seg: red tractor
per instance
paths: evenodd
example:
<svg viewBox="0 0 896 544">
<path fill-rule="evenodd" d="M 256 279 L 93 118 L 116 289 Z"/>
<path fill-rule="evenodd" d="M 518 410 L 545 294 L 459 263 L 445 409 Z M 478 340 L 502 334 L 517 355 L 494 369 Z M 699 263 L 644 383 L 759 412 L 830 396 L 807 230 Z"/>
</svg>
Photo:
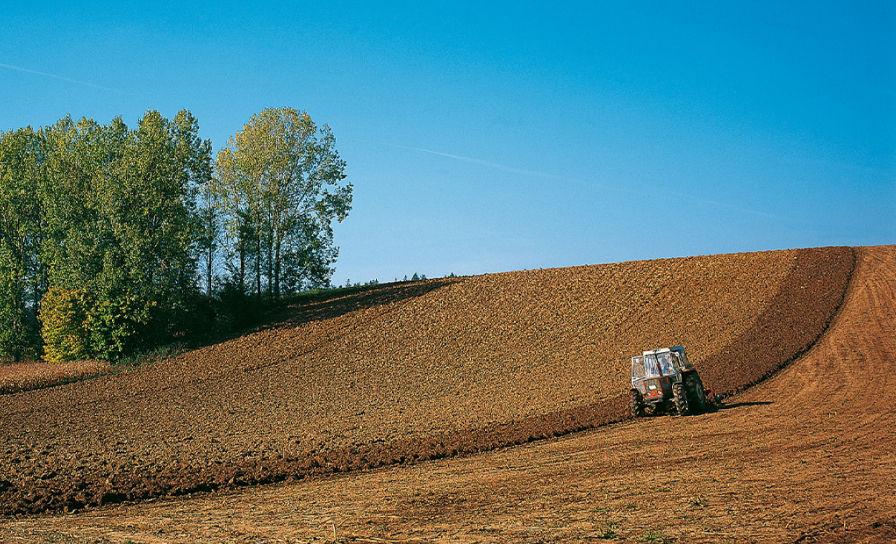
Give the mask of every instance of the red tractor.
<svg viewBox="0 0 896 544">
<path fill-rule="evenodd" d="M 631 357 L 631 373 L 630 410 L 633 417 L 663 413 L 674 413 L 678 415 L 685 415 L 707 411 L 714 407 L 711 392 L 705 388 L 695 367 L 688 361 L 684 346 L 669 347 L 645 351 L 640 355 Z"/>
</svg>

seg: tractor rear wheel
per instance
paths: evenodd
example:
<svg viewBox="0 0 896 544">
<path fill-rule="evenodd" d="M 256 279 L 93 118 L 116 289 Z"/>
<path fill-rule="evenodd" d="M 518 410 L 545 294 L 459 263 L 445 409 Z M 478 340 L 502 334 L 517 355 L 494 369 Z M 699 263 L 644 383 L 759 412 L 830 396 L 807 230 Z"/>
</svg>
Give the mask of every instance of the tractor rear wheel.
<svg viewBox="0 0 896 544">
<path fill-rule="evenodd" d="M 689 406 L 693 411 L 703 412 L 708 409 L 708 402 L 702 381 L 698 375 L 694 374 L 688 378 L 689 399 Z"/>
<path fill-rule="evenodd" d="M 630 412 L 633 417 L 642 417 L 645 413 L 645 409 L 642 394 L 636 389 L 632 389 L 630 396 Z"/>
<path fill-rule="evenodd" d="M 676 408 L 676 411 L 679 416 L 689 415 L 689 408 L 686 390 L 683 383 L 676 383 L 672 385 L 673 402 Z"/>
</svg>

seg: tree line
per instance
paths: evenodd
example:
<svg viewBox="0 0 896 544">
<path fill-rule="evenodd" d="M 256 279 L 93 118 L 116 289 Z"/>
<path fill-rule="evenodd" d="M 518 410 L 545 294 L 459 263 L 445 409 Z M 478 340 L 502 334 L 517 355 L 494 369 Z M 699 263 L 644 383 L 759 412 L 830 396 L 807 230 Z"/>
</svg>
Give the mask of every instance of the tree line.
<svg viewBox="0 0 896 544">
<path fill-rule="evenodd" d="M 328 286 L 338 252 L 333 240 L 333 223 L 345 219 L 351 207 L 352 191 L 330 127 L 317 125 L 307 113 L 290 108 L 267 109 L 253 116 L 213 158 L 210 140 L 200 138 L 197 119 L 186 109 L 169 119 L 154 111 L 147 112 L 132 129 L 119 117 L 104 125 L 87 118 L 76 121 L 69 117 L 36 130 L 29 127 L 0 133 L 0 356 L 17 360 L 42 357 L 52 360 L 95 358 L 114 360 L 189 333 L 200 312 L 205 319 L 216 319 L 214 310 L 226 299 L 237 313 L 245 298 L 268 299 L 309 288 Z"/>
</svg>

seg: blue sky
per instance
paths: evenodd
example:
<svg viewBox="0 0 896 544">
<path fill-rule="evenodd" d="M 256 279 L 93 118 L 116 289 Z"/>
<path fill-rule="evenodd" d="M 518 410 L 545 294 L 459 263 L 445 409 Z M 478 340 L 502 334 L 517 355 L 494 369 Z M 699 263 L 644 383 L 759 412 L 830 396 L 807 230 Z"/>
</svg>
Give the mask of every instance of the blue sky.
<svg viewBox="0 0 896 544">
<path fill-rule="evenodd" d="M 3 6 L 0 22 L 0 130 L 47 124 L 68 113 L 105 122 L 120 114 L 131 124 L 148 108 L 172 116 L 179 108 L 190 108 L 217 150 L 254 113 L 268 106 L 295 106 L 333 127 L 355 188 L 355 209 L 336 232 L 341 251 L 335 281 L 388 280 L 415 272 L 436 276 L 698 254 L 826 245 L 896 244 L 896 3 L 892 2 L 515 2 L 299 3 L 225 2 L 185 8 L 177 3 L 21 3 Z"/>
</svg>

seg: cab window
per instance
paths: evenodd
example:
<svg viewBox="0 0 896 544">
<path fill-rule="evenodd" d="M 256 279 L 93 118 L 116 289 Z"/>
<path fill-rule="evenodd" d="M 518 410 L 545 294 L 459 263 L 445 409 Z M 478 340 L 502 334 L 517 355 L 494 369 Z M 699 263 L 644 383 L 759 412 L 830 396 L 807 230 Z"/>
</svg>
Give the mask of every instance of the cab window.
<svg viewBox="0 0 896 544">
<path fill-rule="evenodd" d="M 649 378 L 654 378 L 660 376 L 659 371 L 659 367 L 656 355 L 647 355 L 644 359 L 644 366 L 645 376 Z"/>
<path fill-rule="evenodd" d="M 657 355 L 661 370 L 663 375 L 671 375 L 675 373 L 675 370 L 673 366 L 672 359 L 669 353 L 662 353 Z"/>
<path fill-rule="evenodd" d="M 639 356 L 634 356 L 631 361 L 632 365 L 631 369 L 632 371 L 632 379 L 636 380 L 645 378 L 645 374 L 643 361 L 643 357 Z"/>
</svg>

